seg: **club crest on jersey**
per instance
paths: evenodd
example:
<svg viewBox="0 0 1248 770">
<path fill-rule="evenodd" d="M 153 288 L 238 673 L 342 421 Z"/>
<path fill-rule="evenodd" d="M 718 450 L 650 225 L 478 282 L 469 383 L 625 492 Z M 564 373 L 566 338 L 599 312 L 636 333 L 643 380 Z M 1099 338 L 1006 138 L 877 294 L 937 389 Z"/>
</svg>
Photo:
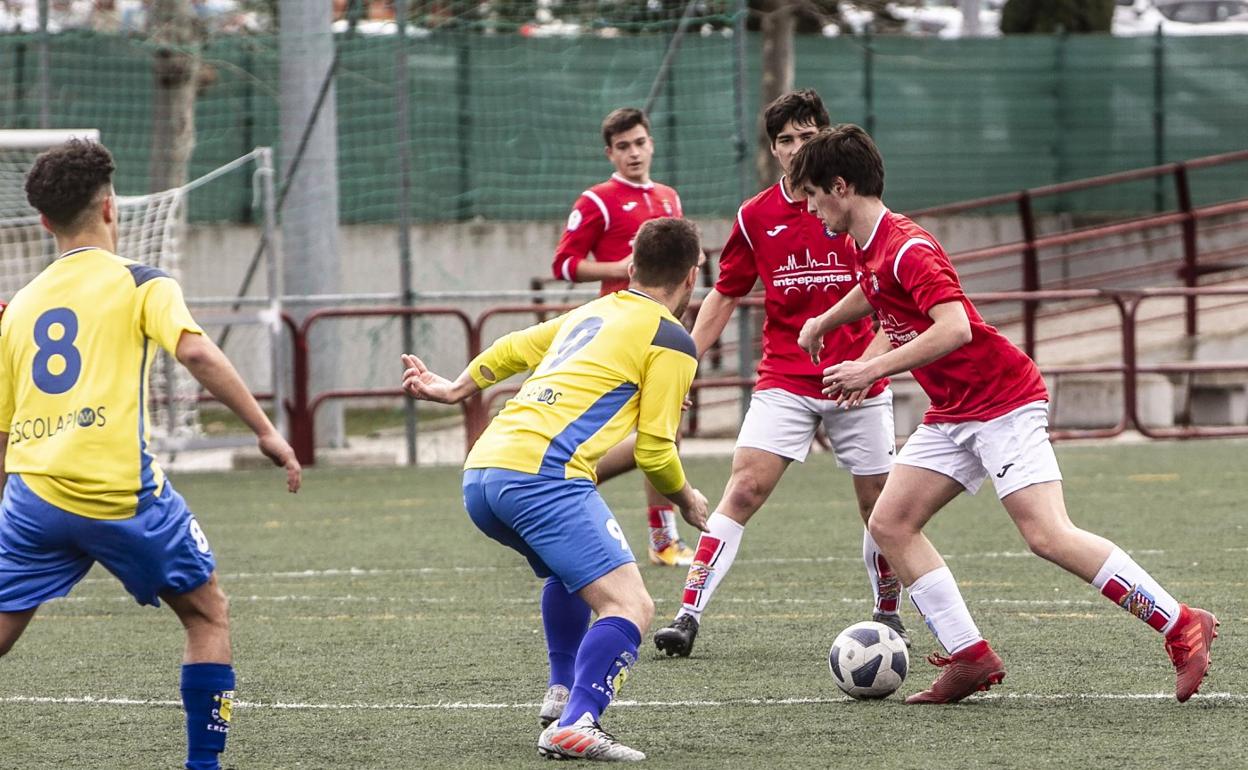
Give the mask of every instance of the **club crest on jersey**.
<svg viewBox="0 0 1248 770">
<path fill-rule="evenodd" d="M 1146 621 L 1151 617 L 1155 609 L 1156 603 L 1154 598 L 1138 585 L 1133 585 L 1131 589 L 1120 601 L 1120 605 L 1130 613 L 1140 619 Z"/>
<path fill-rule="evenodd" d="M 880 287 L 878 277 L 874 272 L 870 272 L 870 279 L 873 291 L 877 293 L 880 291 Z"/>
<path fill-rule="evenodd" d="M 566 227 L 567 231 L 574 231 L 578 229 L 583 220 L 583 216 L 579 210 L 574 209 L 569 216 Z"/>
</svg>

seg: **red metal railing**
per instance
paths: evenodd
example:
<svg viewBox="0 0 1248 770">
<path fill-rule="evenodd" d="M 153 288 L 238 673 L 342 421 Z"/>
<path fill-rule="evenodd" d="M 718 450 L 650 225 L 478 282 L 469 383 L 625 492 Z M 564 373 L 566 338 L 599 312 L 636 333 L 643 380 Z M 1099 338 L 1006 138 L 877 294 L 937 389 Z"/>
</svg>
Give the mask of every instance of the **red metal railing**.
<svg viewBox="0 0 1248 770">
<path fill-rule="evenodd" d="M 1166 270 L 1174 270 L 1185 288 L 1197 288 L 1201 275 L 1243 265 L 1227 264 L 1226 260 L 1236 257 L 1248 257 L 1248 246 L 1234 249 L 1202 265 L 1198 245 L 1198 222 L 1248 212 L 1248 199 L 1197 207 L 1193 206 L 1189 171 L 1248 162 L 1248 149 L 1180 162 L 1040 187 L 914 211 L 912 217 L 937 217 L 968 213 L 1013 204 L 1016 208 L 1022 236 L 1022 241 L 959 252 L 950 256 L 965 283 L 978 275 L 963 267 L 985 263 L 1011 255 L 1020 255 L 1021 290 L 1036 291 L 1044 288 L 1041 278 L 1041 250 L 1091 243 L 1103 238 L 1141 233 L 1147 230 L 1178 225 L 1181 229 L 1181 259 L 1177 265 L 1168 262 L 1136 266 L 1133 270 L 1088 275 L 1082 278 L 1084 284 L 1098 286 L 1131 275 L 1163 275 Z M 1038 235 L 1035 203 L 1037 199 L 1166 176 L 1172 176 L 1177 210 L 1163 213 L 1042 236 Z M 1037 302 L 1023 301 L 1023 350 L 1034 357 L 1036 342 Z M 1196 301 L 1192 295 L 1185 304 L 1185 333 L 1190 337 L 1198 332 Z M 984 270 L 981 275 L 1001 273 L 1000 266 Z M 1084 257 L 1102 253 L 1105 249 L 1089 248 Z M 1069 263 L 1074 255 L 1067 254 L 1058 258 Z"/>
<path fill-rule="evenodd" d="M 1153 438 L 1178 438 L 1248 436 L 1248 426 L 1185 426 L 1170 428 L 1149 427 L 1140 419 L 1138 397 L 1138 375 L 1155 373 L 1167 375 L 1224 372 L 1248 372 L 1248 361 L 1213 363 L 1189 362 L 1139 364 L 1136 334 L 1138 309 L 1141 303 L 1153 298 L 1176 297 L 1240 296 L 1248 298 L 1248 288 L 1163 288 L 1131 290 L 1065 290 L 981 293 L 970 296 L 977 304 L 1062 302 L 1095 299 L 1111 303 L 1119 310 L 1122 350 L 1119 362 L 1041 367 L 1042 373 L 1057 377 L 1070 374 L 1118 374 L 1122 376 L 1123 408 L 1117 425 L 1085 430 L 1053 430 L 1054 439 L 1109 437 L 1131 429 Z M 291 442 L 303 464 L 315 463 L 315 417 L 317 408 L 327 400 L 403 396 L 401 387 L 335 389 L 312 394 L 308 391 L 311 366 L 310 331 L 324 318 L 448 316 L 459 320 L 463 328 L 468 361 L 481 351 L 483 325 L 498 316 L 563 312 L 576 306 L 535 304 L 498 306 L 484 311 L 474 319 L 461 309 L 452 307 L 401 308 L 397 307 L 338 308 L 315 311 L 298 324 L 288 316 L 283 319 L 294 338 L 293 385 L 291 400 L 286 404 L 292 427 Z M 467 448 L 471 446 L 487 425 L 490 402 L 479 394 L 463 404 Z M 753 386 L 753 378 L 716 376 L 694 380 L 694 392 L 710 388 Z M 756 307 L 761 300 L 752 297 L 747 304 Z"/>
</svg>

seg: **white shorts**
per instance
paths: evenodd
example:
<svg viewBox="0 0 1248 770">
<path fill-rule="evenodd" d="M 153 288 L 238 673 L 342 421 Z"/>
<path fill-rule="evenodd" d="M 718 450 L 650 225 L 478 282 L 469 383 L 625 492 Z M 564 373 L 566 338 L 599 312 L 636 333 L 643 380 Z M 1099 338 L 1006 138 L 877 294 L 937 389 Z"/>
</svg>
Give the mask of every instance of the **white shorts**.
<svg viewBox="0 0 1248 770">
<path fill-rule="evenodd" d="M 857 476 L 884 474 L 891 470 L 895 446 L 892 391 L 888 389 L 851 409 L 840 408 L 833 400 L 795 395 L 778 387 L 754 392 L 735 447 L 757 449 L 800 462 L 805 461 L 818 426 L 822 422 L 833 448 L 837 464 Z"/>
<path fill-rule="evenodd" d="M 987 476 L 991 475 L 997 495 L 1001 498 L 1030 485 L 1062 479 L 1048 433 L 1047 402 L 1041 401 L 1027 404 L 994 420 L 920 425 L 904 445 L 897 458 L 897 463 L 931 470 L 952 478 L 972 494 L 976 493 Z"/>
</svg>

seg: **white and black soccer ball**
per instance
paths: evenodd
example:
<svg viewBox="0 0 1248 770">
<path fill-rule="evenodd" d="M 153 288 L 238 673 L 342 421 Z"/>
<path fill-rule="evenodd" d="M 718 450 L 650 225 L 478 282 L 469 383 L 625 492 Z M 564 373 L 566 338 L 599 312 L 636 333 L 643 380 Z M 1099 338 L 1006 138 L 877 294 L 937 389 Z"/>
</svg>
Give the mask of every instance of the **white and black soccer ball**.
<svg viewBox="0 0 1248 770">
<path fill-rule="evenodd" d="M 907 675 L 909 660 L 906 644 L 895 631 L 878 622 L 865 621 L 851 625 L 839 634 L 830 649 L 828 663 L 834 681 L 843 692 L 856 699 L 883 699 L 898 689 Z"/>
</svg>

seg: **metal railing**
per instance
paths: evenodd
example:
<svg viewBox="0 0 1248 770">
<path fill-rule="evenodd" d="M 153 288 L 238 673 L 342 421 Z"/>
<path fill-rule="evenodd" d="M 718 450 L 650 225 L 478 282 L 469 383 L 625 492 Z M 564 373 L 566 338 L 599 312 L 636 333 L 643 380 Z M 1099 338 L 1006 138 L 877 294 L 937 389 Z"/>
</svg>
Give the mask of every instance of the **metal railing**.
<svg viewBox="0 0 1248 770">
<path fill-rule="evenodd" d="M 1150 438 L 1184 438 L 1248 436 L 1248 426 L 1203 426 L 1151 427 L 1141 419 L 1138 395 L 1141 374 L 1186 375 L 1226 372 L 1245 372 L 1244 383 L 1248 388 L 1248 361 L 1202 362 L 1140 363 L 1137 344 L 1138 307 L 1150 299 L 1173 297 L 1243 296 L 1248 300 L 1248 288 L 1153 288 L 1145 289 L 1097 289 L 978 293 L 969 297 L 978 304 L 1063 302 L 1095 299 L 1113 304 L 1118 309 L 1122 348 L 1119 362 L 1040 367 L 1042 372 L 1051 377 L 1075 374 L 1116 374 L 1122 377 L 1123 404 L 1118 422 L 1112 426 L 1081 430 L 1054 429 L 1053 439 L 1106 438 L 1133 429 Z M 285 404 L 292 425 L 291 442 L 303 464 L 315 463 L 315 422 L 317 407 L 329 400 L 403 396 L 401 387 L 334 389 L 312 394 L 309 389 L 312 351 L 308 343 L 310 333 L 319 321 L 329 318 L 449 316 L 459 321 L 464 331 L 467 360 L 472 360 L 482 349 L 482 329 L 491 319 L 508 315 L 541 315 L 573 309 L 577 305 L 529 303 L 496 306 L 473 317 L 461 309 L 449 306 L 332 308 L 313 312 L 298 324 L 289 316 L 282 317 L 293 338 L 293 386 L 291 399 Z M 463 403 L 466 448 L 470 448 L 487 424 L 493 400 L 514 391 L 504 389 L 496 396 L 477 394 Z M 753 377 L 718 376 L 694 379 L 694 394 L 704 389 L 752 387 Z M 762 303 L 760 298 L 751 298 L 742 304 L 746 312 Z"/>
</svg>

